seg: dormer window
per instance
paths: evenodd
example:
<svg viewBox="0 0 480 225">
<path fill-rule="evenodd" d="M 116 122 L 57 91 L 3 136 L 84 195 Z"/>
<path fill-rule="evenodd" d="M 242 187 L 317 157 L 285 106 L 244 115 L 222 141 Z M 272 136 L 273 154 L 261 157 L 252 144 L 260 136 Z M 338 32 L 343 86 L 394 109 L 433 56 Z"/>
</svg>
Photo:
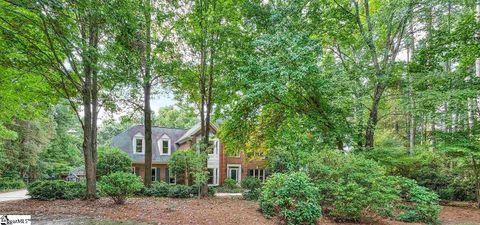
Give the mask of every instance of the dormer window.
<svg viewBox="0 0 480 225">
<path fill-rule="evenodd" d="M 159 147 L 160 155 L 170 155 L 171 153 L 170 146 L 171 142 L 169 137 L 167 135 L 163 135 L 161 139 L 159 139 L 158 143 Z"/>
<path fill-rule="evenodd" d="M 145 150 L 145 144 L 143 136 L 142 136 L 139 134 L 137 134 L 133 139 L 133 150 L 134 154 L 144 154 Z"/>
<path fill-rule="evenodd" d="M 168 155 L 169 155 L 169 140 L 161 140 L 161 154 Z"/>
</svg>

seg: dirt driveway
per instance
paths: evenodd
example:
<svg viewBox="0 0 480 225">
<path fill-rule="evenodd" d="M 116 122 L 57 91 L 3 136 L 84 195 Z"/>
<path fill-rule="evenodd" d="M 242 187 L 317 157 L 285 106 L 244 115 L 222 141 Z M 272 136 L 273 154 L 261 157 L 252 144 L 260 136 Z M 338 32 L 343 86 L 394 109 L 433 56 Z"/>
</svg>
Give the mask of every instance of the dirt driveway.
<svg viewBox="0 0 480 225">
<path fill-rule="evenodd" d="M 18 200 L 27 199 L 30 197 L 26 194 L 28 194 L 28 191 L 25 189 L 21 190 L 6 192 L 0 193 L 0 202 Z"/>
</svg>

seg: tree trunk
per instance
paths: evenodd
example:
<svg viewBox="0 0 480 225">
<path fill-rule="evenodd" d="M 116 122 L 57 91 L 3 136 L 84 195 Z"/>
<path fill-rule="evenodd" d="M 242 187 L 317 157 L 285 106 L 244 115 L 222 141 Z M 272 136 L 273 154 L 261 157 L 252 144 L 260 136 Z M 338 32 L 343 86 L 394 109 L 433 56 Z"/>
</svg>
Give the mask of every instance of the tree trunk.
<svg viewBox="0 0 480 225">
<path fill-rule="evenodd" d="M 83 146 L 82 144 L 85 163 L 85 168 L 87 187 L 86 199 L 96 199 L 96 144 L 98 108 L 98 95 L 97 72 L 94 65 L 98 64 L 96 54 L 85 54 L 81 56 L 85 63 L 84 76 L 82 95 L 84 111 L 83 128 L 84 135 Z M 99 40 L 98 28 L 91 17 L 92 20 L 89 24 L 89 36 L 88 43 L 93 49 L 97 49 Z"/>
<path fill-rule="evenodd" d="M 365 149 L 370 150 L 368 149 L 373 149 L 374 145 L 374 139 L 375 129 L 378 122 L 378 109 L 381 98 L 386 86 L 382 83 L 378 83 L 376 86 L 373 98 L 372 107 L 370 111 L 370 112 L 365 135 Z"/>
<path fill-rule="evenodd" d="M 151 87 L 150 83 L 146 84 L 145 83 L 144 92 L 144 122 L 145 144 L 145 164 L 144 185 L 149 188 L 152 182 L 152 170 L 151 172 L 152 166 L 152 146 L 153 148 L 152 139 L 152 122 L 151 118 L 150 97 Z"/>
<path fill-rule="evenodd" d="M 472 157 L 473 171 L 474 171 L 475 181 L 476 186 L 475 195 L 477 202 L 477 207 L 479 207 L 480 209 L 480 172 L 478 166 L 478 165 L 474 156 L 475 155 L 470 156 Z"/>
<path fill-rule="evenodd" d="M 436 148 L 436 139 L 435 134 L 436 130 L 434 129 L 436 129 L 435 120 L 434 116 L 432 116 L 431 121 L 431 137 L 432 147 L 434 151 Z"/>
<path fill-rule="evenodd" d="M 83 137 L 84 137 L 82 146 L 84 155 L 85 166 L 86 182 L 87 188 L 86 199 L 96 199 L 96 182 L 95 165 L 93 159 L 93 155 L 92 136 L 91 138 L 92 132 L 92 124 L 91 101 L 90 97 L 91 87 L 90 83 L 91 79 L 89 75 L 85 78 L 83 98 L 84 116 Z"/>
<path fill-rule="evenodd" d="M 150 0 L 146 0 L 144 4 L 144 15 L 146 23 L 145 43 L 145 47 L 143 63 L 144 74 L 143 75 L 144 102 L 144 123 L 145 143 L 144 180 L 144 184 L 146 187 L 150 187 L 152 180 L 152 150 L 153 146 L 152 139 L 152 130 L 151 107 L 150 102 L 152 85 L 151 64 L 151 4 Z"/>
<path fill-rule="evenodd" d="M 185 181 L 185 185 L 187 185 L 188 187 L 189 183 L 189 171 L 187 170 L 186 169 L 184 173 L 185 179 L 184 177 Z"/>
</svg>

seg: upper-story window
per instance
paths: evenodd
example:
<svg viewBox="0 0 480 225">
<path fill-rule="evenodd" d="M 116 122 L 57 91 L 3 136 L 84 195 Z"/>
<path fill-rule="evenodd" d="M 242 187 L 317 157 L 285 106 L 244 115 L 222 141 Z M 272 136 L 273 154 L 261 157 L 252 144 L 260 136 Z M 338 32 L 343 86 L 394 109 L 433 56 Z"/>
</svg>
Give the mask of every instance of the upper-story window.
<svg viewBox="0 0 480 225">
<path fill-rule="evenodd" d="M 134 154 L 144 154 L 145 150 L 145 145 L 143 136 L 142 136 L 138 134 L 133 138 L 133 148 Z"/>
<path fill-rule="evenodd" d="M 170 147 L 171 143 L 170 139 L 167 135 L 163 135 L 161 139 L 158 142 L 159 147 L 160 155 L 170 155 L 171 153 Z"/>
</svg>

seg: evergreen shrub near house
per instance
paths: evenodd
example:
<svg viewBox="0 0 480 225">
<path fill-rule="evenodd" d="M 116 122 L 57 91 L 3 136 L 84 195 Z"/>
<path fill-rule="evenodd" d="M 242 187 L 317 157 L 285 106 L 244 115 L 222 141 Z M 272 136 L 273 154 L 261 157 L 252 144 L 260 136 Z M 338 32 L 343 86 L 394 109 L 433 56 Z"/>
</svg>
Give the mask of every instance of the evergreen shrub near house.
<svg viewBox="0 0 480 225">
<path fill-rule="evenodd" d="M 247 177 L 241 181 L 241 186 L 244 190 L 242 194 L 245 199 L 250 200 L 258 200 L 260 193 L 262 185 L 260 179 L 253 177 Z"/>
<path fill-rule="evenodd" d="M 157 181 L 153 183 L 150 188 L 146 188 L 145 193 L 147 196 L 162 197 L 167 197 L 170 189 L 172 186 L 163 181 Z"/>
<path fill-rule="evenodd" d="M 187 198 L 191 197 L 192 188 L 189 186 L 185 185 L 181 185 L 177 184 L 170 187 L 167 197 L 178 198 Z"/>
<path fill-rule="evenodd" d="M 117 148 L 109 147 L 100 147 L 98 150 L 97 174 L 98 177 L 105 176 L 115 172 L 127 172 L 131 171 L 132 163 L 131 159 L 127 153 Z"/>
<path fill-rule="evenodd" d="M 33 199 L 48 200 L 52 200 L 63 199 L 70 200 L 74 199 L 83 198 L 85 195 L 86 186 L 84 181 L 82 182 L 75 182 L 60 180 L 43 180 L 39 181 L 32 182 L 28 187 L 28 193 Z"/>
<path fill-rule="evenodd" d="M 236 180 L 230 178 L 226 178 L 224 181 L 223 186 L 224 188 L 229 189 L 234 189 L 238 187 L 237 184 Z"/>
<path fill-rule="evenodd" d="M 374 161 L 352 154 L 347 154 L 334 150 L 330 151 L 326 150 L 312 156 L 307 165 L 309 175 L 313 180 L 320 193 L 320 197 L 319 201 L 323 208 L 328 209 L 329 215 L 338 219 L 357 221 L 363 217 L 373 214 L 384 216 L 389 216 L 393 215 L 395 203 L 399 198 L 397 190 L 391 185 L 386 185 L 387 177 L 383 168 Z"/>
<path fill-rule="evenodd" d="M 130 173 L 124 172 L 115 172 L 101 178 L 99 185 L 101 194 L 112 198 L 116 204 L 124 204 L 127 198 L 133 195 L 141 190 L 143 186 L 140 177 Z"/>
<path fill-rule="evenodd" d="M 321 215 L 321 208 L 318 202 L 319 197 L 318 190 L 307 175 L 306 173 L 300 172 L 296 172 L 292 173 L 284 174 L 277 173 L 272 175 L 265 183 L 262 189 L 260 199 L 259 198 L 261 212 L 268 218 L 276 216 L 283 222 L 290 225 L 299 224 L 315 224 L 318 219 Z"/>
<path fill-rule="evenodd" d="M 330 151 L 323 151 L 317 154 L 313 155 L 307 164 L 308 174 L 312 178 L 320 193 L 320 205 L 327 210 L 330 216 L 338 219 L 358 221 L 365 217 L 380 215 L 396 218 L 406 221 L 432 223 L 438 219 L 438 196 L 433 192 L 424 187 L 419 186 L 415 181 L 405 178 L 387 176 L 384 168 L 374 161 L 366 158 L 362 155 L 352 154 L 346 154 L 336 150 Z"/>
<path fill-rule="evenodd" d="M 395 185 L 400 191 L 400 195 L 402 200 L 397 206 L 397 208 L 401 209 L 401 213 L 396 217 L 400 220 L 407 222 L 422 222 L 430 224 L 435 224 L 439 223 L 438 218 L 441 208 L 439 204 L 439 198 L 437 194 L 422 186 L 419 186 L 416 181 L 407 178 L 401 177 L 388 177 Z"/>
</svg>

